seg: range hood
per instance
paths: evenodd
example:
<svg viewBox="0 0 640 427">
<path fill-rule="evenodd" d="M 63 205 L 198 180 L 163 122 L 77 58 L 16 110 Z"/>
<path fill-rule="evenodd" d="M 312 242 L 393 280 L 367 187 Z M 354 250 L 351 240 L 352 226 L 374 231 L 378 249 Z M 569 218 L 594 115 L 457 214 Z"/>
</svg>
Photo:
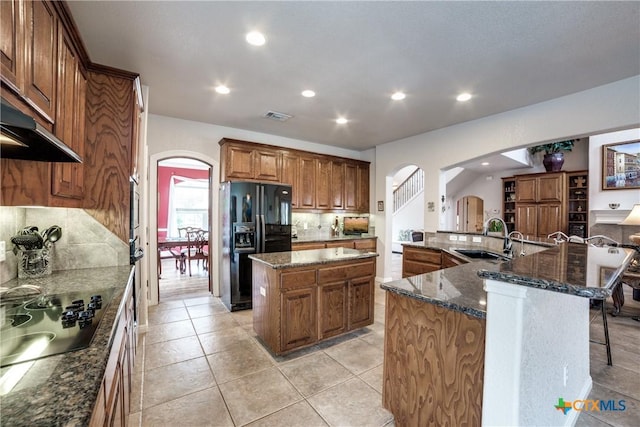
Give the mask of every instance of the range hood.
<svg viewBox="0 0 640 427">
<path fill-rule="evenodd" d="M 23 113 L 12 106 L 1 98 L 0 123 L 0 158 L 53 162 L 71 162 L 82 163 L 81 157 L 54 135 L 37 123 L 35 119 Z"/>
</svg>

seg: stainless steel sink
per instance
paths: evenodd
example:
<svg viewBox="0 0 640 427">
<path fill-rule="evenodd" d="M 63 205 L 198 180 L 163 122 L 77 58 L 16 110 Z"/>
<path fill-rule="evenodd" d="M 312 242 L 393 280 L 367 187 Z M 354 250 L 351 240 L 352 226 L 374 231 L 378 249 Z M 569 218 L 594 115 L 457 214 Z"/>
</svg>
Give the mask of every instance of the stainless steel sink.
<svg viewBox="0 0 640 427">
<path fill-rule="evenodd" d="M 484 250 L 476 249 L 453 249 L 457 252 L 469 258 L 476 259 L 496 260 L 503 261 L 508 261 L 509 258 L 501 254 Z"/>
</svg>

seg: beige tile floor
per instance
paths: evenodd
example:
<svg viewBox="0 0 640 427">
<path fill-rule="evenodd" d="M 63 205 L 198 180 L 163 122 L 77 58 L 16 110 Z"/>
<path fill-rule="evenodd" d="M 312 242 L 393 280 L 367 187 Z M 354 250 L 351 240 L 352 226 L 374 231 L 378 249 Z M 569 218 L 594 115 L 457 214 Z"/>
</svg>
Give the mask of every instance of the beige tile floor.
<svg viewBox="0 0 640 427">
<path fill-rule="evenodd" d="M 217 297 L 206 296 L 169 300 L 150 308 L 148 331 L 139 337 L 131 403 L 130 426 L 182 425 L 190 426 L 393 426 L 393 416 L 381 406 L 383 346 L 384 291 L 376 287 L 376 321 L 369 327 L 318 345 L 281 357 L 272 356 L 257 339 L 252 327 L 252 311 L 229 313 Z"/>
<path fill-rule="evenodd" d="M 252 328 L 252 311 L 229 313 L 217 298 L 206 295 L 198 297 L 186 293 L 184 298 L 165 299 L 161 304 L 150 308 L 148 331 L 140 336 L 136 359 L 129 426 L 163 426 L 167 425 L 194 426 L 393 426 L 393 416 L 381 406 L 384 320 L 384 291 L 376 287 L 375 324 L 362 330 L 284 357 L 273 357 L 257 340 Z M 627 399 L 628 410 L 620 413 L 581 414 L 577 425 L 602 426 L 640 426 L 640 323 L 630 318 L 640 313 L 640 302 L 632 301 L 630 289 L 626 289 L 626 302 L 621 316 L 608 320 L 612 337 L 614 367 L 607 366 L 604 348 L 596 344 L 591 345 L 591 369 L 594 385 L 589 399 Z M 594 337 L 600 339 L 603 332 L 598 310 L 592 313 L 591 331 Z M 393 279 L 400 278 L 400 254 L 394 260 Z"/>
</svg>

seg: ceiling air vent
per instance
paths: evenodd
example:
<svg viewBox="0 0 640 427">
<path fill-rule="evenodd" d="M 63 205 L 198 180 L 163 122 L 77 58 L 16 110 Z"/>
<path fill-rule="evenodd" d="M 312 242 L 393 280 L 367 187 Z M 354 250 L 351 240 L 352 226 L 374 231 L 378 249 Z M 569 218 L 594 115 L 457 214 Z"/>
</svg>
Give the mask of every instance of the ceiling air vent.
<svg viewBox="0 0 640 427">
<path fill-rule="evenodd" d="M 279 112 L 271 111 L 266 112 L 263 117 L 273 120 L 283 122 L 293 117 L 292 115 L 287 114 Z"/>
</svg>

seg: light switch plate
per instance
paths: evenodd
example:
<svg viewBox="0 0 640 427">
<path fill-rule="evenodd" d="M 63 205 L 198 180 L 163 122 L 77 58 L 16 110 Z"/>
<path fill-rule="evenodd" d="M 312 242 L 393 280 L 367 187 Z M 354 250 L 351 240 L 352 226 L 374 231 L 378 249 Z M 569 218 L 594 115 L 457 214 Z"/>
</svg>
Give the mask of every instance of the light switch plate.
<svg viewBox="0 0 640 427">
<path fill-rule="evenodd" d="M 0 241 L 0 262 L 2 262 L 6 260 L 6 242 L 4 241 Z"/>
<path fill-rule="evenodd" d="M 467 240 L 467 236 L 463 235 L 459 235 L 461 236 L 458 236 L 458 241 L 466 242 Z"/>
<path fill-rule="evenodd" d="M 264 287 L 260 286 L 259 291 L 260 291 L 260 295 L 262 296 L 266 296 L 266 289 Z"/>
<path fill-rule="evenodd" d="M 482 241 L 481 237 L 477 236 L 474 236 L 472 239 L 473 242 L 476 243 L 481 243 Z"/>
<path fill-rule="evenodd" d="M 450 235 L 449 238 L 450 241 L 457 241 L 458 236 L 454 235 Z"/>
</svg>

